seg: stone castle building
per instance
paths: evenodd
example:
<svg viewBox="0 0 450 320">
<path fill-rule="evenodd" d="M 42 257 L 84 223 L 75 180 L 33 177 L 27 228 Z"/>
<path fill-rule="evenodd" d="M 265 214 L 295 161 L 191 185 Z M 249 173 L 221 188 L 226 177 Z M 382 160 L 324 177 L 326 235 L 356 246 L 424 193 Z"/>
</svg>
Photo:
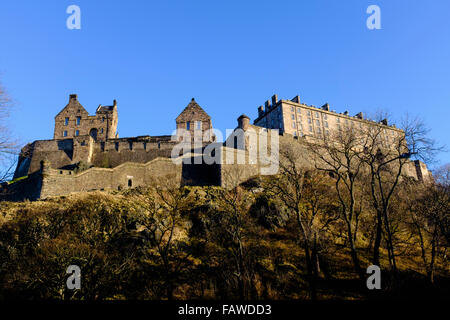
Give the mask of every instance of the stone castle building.
<svg viewBox="0 0 450 320">
<path fill-rule="evenodd" d="M 259 148 L 260 139 L 256 144 L 249 143 L 248 139 L 239 145 L 233 133 L 224 143 L 215 142 L 211 117 L 192 99 L 175 120 L 176 133 L 174 137 L 170 135 L 158 136 L 143 136 L 119 138 L 117 133 L 118 117 L 118 107 L 115 99 L 112 106 L 98 106 L 95 115 L 90 115 L 78 100 L 77 95 L 71 94 L 68 103 L 55 117 L 54 137 L 50 140 L 37 140 L 22 148 L 12 182 L 2 184 L 0 191 L 0 199 L 13 200 L 36 199 L 85 191 L 129 188 L 144 185 L 148 185 L 163 178 L 169 173 L 181 185 L 211 185 L 228 186 L 235 185 L 236 181 L 230 182 L 231 173 L 240 168 L 238 183 L 259 174 L 262 168 L 269 165 L 259 158 L 255 163 L 248 159 L 253 147 Z M 238 125 L 234 132 L 256 132 L 258 136 L 264 135 L 268 137 L 268 141 L 278 140 L 290 143 L 294 141 L 301 143 L 300 137 L 319 137 L 331 130 L 341 130 L 341 125 L 350 123 L 357 126 L 374 125 L 373 121 L 364 119 L 361 112 L 352 118 L 347 113 L 339 114 L 330 110 L 328 104 L 318 108 L 300 103 L 298 96 L 291 100 L 279 100 L 275 94 L 265 105 L 258 108 L 258 116 L 251 126 L 249 117 L 243 115 L 238 118 Z M 186 152 L 179 153 L 177 147 L 182 137 L 187 131 L 192 138 L 202 137 L 201 145 L 193 147 Z M 423 162 L 411 162 L 407 174 L 416 179 L 423 180 L 430 176 Z M 385 143 L 403 131 L 384 122 L 376 124 L 383 126 Z M 203 155 L 208 152 L 220 161 L 211 164 L 203 162 Z M 237 159 L 241 156 L 247 161 L 239 165 L 224 159 Z M 174 151 L 176 156 L 181 161 L 174 161 Z M 182 161 L 190 158 L 190 163 Z M 273 131 L 267 129 L 280 129 Z"/>
</svg>

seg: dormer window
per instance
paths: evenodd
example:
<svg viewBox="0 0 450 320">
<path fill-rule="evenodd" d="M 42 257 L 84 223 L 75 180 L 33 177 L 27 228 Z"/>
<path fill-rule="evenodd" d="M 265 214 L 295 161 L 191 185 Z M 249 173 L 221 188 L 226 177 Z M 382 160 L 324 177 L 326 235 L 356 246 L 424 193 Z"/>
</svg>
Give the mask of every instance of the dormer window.
<svg viewBox="0 0 450 320">
<path fill-rule="evenodd" d="M 67 126 L 69 122 L 69 117 L 66 117 L 65 120 L 64 125 Z"/>
<path fill-rule="evenodd" d="M 79 126 L 81 121 L 81 117 L 77 116 L 79 117 L 76 117 L 76 125 Z"/>
</svg>

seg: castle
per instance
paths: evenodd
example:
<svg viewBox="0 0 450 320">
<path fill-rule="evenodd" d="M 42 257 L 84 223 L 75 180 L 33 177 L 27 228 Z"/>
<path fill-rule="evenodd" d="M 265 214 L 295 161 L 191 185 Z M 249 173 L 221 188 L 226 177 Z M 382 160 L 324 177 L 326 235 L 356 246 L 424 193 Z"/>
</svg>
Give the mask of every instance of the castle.
<svg viewBox="0 0 450 320">
<path fill-rule="evenodd" d="M 112 106 L 98 106 L 95 115 L 91 116 L 79 102 L 76 94 L 70 94 L 68 103 L 55 117 L 54 135 L 52 140 L 37 140 L 22 148 L 12 183 L 3 183 L 0 189 L 0 199 L 11 200 L 37 199 L 85 191 L 129 188 L 150 184 L 170 173 L 179 185 L 208 185 L 229 186 L 234 184 L 228 178 L 233 170 L 238 166 L 242 169 L 237 182 L 241 182 L 260 173 L 261 168 L 271 165 L 260 161 L 253 161 L 248 157 L 252 152 L 252 147 L 247 138 L 239 145 L 234 134 L 228 137 L 225 143 L 216 142 L 211 118 L 193 98 L 176 119 L 176 135 L 152 136 L 143 136 L 119 138 L 117 133 L 118 117 L 118 107 L 115 99 Z M 346 112 L 341 114 L 331 111 L 328 104 L 318 108 L 301 103 L 298 95 L 290 100 L 281 100 L 275 95 L 258 109 L 258 116 L 251 126 L 249 117 L 242 115 L 238 118 L 238 125 L 235 130 L 256 132 L 258 136 L 264 135 L 270 141 L 281 139 L 297 140 L 301 138 L 318 137 L 329 134 L 329 130 L 342 130 L 342 125 L 350 123 L 357 126 L 378 125 L 383 126 L 383 142 L 387 145 L 398 135 L 402 133 L 400 129 L 388 125 L 385 119 L 380 124 L 363 118 L 362 112 L 352 117 Z M 177 154 L 178 159 L 190 158 L 190 162 L 174 161 L 174 151 L 182 138 L 187 132 L 194 142 L 197 136 L 202 138 L 200 144 L 189 145 L 188 152 Z M 431 176 L 425 165 L 419 161 L 414 161 L 407 169 L 406 174 L 418 180 L 427 180 Z M 202 156 L 207 151 L 220 160 L 214 163 L 205 163 Z M 238 159 L 241 155 L 246 163 L 237 165 L 224 159 Z"/>
</svg>

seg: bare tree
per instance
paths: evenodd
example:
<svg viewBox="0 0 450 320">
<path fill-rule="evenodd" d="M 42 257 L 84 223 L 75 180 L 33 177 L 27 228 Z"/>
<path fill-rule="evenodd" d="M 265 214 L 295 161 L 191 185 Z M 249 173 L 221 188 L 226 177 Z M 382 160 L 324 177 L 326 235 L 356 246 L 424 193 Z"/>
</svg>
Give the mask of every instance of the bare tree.
<svg viewBox="0 0 450 320">
<path fill-rule="evenodd" d="M 438 177 L 439 182 L 421 187 L 424 190 L 416 190 L 417 196 L 411 201 L 409 210 L 410 214 L 410 224 L 412 227 L 412 233 L 415 234 L 421 249 L 421 257 L 430 282 L 434 284 L 434 279 L 436 263 L 440 252 L 443 251 L 442 256 L 444 260 L 448 258 L 446 253 L 450 245 L 449 237 L 450 221 L 449 217 L 450 207 L 450 183 L 448 171 L 445 174 L 445 167 L 440 171 L 446 175 Z"/>
<path fill-rule="evenodd" d="M 141 204 L 145 209 L 146 215 L 143 220 L 142 228 L 144 229 L 149 241 L 149 246 L 145 253 L 146 257 L 151 260 L 155 260 L 161 264 L 161 276 L 164 286 L 167 299 L 172 301 L 177 279 L 182 269 L 183 270 L 190 265 L 191 252 L 185 249 L 188 247 L 188 241 L 183 231 L 186 222 L 182 215 L 186 211 L 191 208 L 193 200 L 192 192 L 185 188 L 177 185 L 176 180 L 172 174 L 160 180 L 149 189 L 142 199 Z"/>
<path fill-rule="evenodd" d="M 17 150 L 17 143 L 12 139 L 10 131 L 7 125 L 7 121 L 9 117 L 12 104 L 10 98 L 3 87 L 0 82 L 0 182 L 6 181 L 12 178 L 12 176 L 15 166 L 16 162 Z"/>
<path fill-rule="evenodd" d="M 317 297 L 317 280 L 319 276 L 320 269 L 319 260 L 319 242 L 322 235 L 320 230 L 324 230 L 332 221 L 336 220 L 335 210 L 330 210 L 329 200 L 330 196 L 329 186 L 326 181 L 328 178 L 321 173 L 314 172 L 307 167 L 307 160 L 304 156 L 304 151 L 297 142 L 291 143 L 284 143 L 280 149 L 279 170 L 279 175 L 267 180 L 265 188 L 275 197 L 280 200 L 294 219 L 298 229 L 300 243 L 302 248 L 305 252 L 307 274 L 310 290 L 311 299 L 315 300 Z"/>
<path fill-rule="evenodd" d="M 326 172 L 334 178 L 335 185 L 335 189 L 340 206 L 340 217 L 343 221 L 346 227 L 346 235 L 352 261 L 354 265 L 355 271 L 362 280 L 364 277 L 360 264 L 356 247 L 356 234 L 359 216 L 357 209 L 357 199 L 361 184 L 362 172 L 364 164 L 361 158 L 361 154 L 364 149 L 361 144 L 363 136 L 361 131 L 352 126 L 346 126 L 343 130 L 333 131 L 328 135 L 324 134 L 318 139 L 311 139 L 308 143 L 308 149 L 312 154 L 315 164 L 316 169 Z"/>
<path fill-rule="evenodd" d="M 370 188 L 373 206 L 376 213 L 376 226 L 375 239 L 373 251 L 373 264 L 380 265 L 380 248 L 384 229 L 386 237 L 388 256 L 390 265 L 395 274 L 397 270 L 393 234 L 391 224 L 391 220 L 389 216 L 391 203 L 403 176 L 405 176 L 405 167 L 409 162 L 411 156 L 425 160 L 430 161 L 433 157 L 440 149 L 433 140 L 427 137 L 429 131 L 420 119 L 412 119 L 406 116 L 402 123 L 402 131 L 386 130 L 386 127 L 380 124 L 374 124 L 363 129 L 363 138 L 362 143 L 364 148 L 364 152 L 360 154 L 361 159 L 369 166 Z M 386 117 L 381 122 L 387 123 Z M 379 120 L 383 118 L 379 116 Z"/>
</svg>

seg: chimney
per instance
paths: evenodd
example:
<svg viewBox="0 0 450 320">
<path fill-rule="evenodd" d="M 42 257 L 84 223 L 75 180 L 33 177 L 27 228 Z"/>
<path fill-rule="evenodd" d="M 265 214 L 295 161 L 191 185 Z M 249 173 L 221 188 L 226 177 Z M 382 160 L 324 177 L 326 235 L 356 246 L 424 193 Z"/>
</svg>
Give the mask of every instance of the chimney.
<svg viewBox="0 0 450 320">
<path fill-rule="evenodd" d="M 69 102 L 72 100 L 77 100 L 77 94 L 70 94 L 69 97 Z"/>
<path fill-rule="evenodd" d="M 380 121 L 380 123 L 386 126 L 388 125 L 388 123 L 387 119 L 384 119 Z"/>
<path fill-rule="evenodd" d="M 326 103 L 320 108 L 326 111 L 330 111 L 330 108 L 328 103 Z"/>
<path fill-rule="evenodd" d="M 348 110 L 344 111 L 343 115 L 344 113 L 344 115 L 348 115 L 348 111 L 346 111 Z"/>
<path fill-rule="evenodd" d="M 265 108 L 266 112 L 269 111 L 269 110 L 271 106 L 270 100 L 267 100 L 265 103 Z"/>
<path fill-rule="evenodd" d="M 277 104 L 278 100 L 277 94 L 274 94 L 271 99 L 272 99 L 272 106 L 275 106 Z"/>
<path fill-rule="evenodd" d="M 258 109 L 258 117 L 262 117 L 264 115 L 264 111 L 263 106 L 259 106 Z"/>
<path fill-rule="evenodd" d="M 244 114 L 242 114 L 238 119 L 238 128 L 239 128 L 245 131 L 248 129 L 250 121 L 250 118 Z"/>
<path fill-rule="evenodd" d="M 363 114 L 364 113 L 360 112 L 356 114 L 356 117 L 359 119 L 363 119 Z"/>
<path fill-rule="evenodd" d="M 295 102 L 300 104 L 300 96 L 298 95 L 294 97 L 291 101 Z"/>
<path fill-rule="evenodd" d="M 114 98 L 113 102 L 113 106 L 116 107 L 117 107 L 117 102 Z"/>
</svg>

